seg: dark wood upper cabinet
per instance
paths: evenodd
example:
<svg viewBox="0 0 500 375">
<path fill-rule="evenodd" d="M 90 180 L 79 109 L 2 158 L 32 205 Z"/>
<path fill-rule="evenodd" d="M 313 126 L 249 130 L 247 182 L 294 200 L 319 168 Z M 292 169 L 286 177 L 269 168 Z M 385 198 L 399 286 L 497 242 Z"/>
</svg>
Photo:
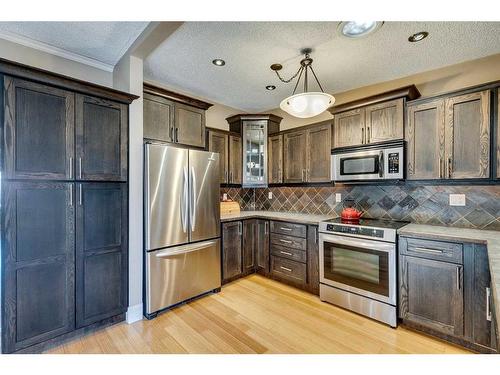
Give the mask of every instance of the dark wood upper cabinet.
<svg viewBox="0 0 500 375">
<path fill-rule="evenodd" d="M 242 182 L 243 159 L 242 156 L 242 140 L 240 136 L 230 135 L 229 138 L 229 166 L 228 175 L 229 179 L 228 183 L 233 184 L 241 184 Z"/>
<path fill-rule="evenodd" d="M 219 153 L 220 169 L 220 184 L 228 183 L 229 171 L 228 165 L 229 163 L 229 136 L 225 133 L 209 130 L 208 133 L 208 151 Z"/>
<path fill-rule="evenodd" d="M 403 139 L 404 109 L 404 98 L 393 100 L 369 106 L 365 109 L 366 113 L 365 118 L 366 124 L 365 128 L 366 136 L 366 144 L 395 140 L 396 139 Z"/>
<path fill-rule="evenodd" d="M 175 108 L 174 125 L 174 134 L 175 142 L 178 143 L 190 146 L 199 147 L 205 147 L 205 110 L 178 103 L 175 103 L 174 110 Z"/>
<path fill-rule="evenodd" d="M 147 139 L 156 140 L 167 142 L 173 142 L 173 135 L 174 103 L 171 101 L 162 97 L 145 93 L 143 103 L 144 120 L 143 131 L 143 137 Z"/>
<path fill-rule="evenodd" d="M 76 99 L 76 179 L 81 180 L 114 181 L 127 181 L 128 139 L 128 106 L 112 101 L 77 94 Z"/>
<path fill-rule="evenodd" d="M 242 255 L 243 259 L 242 266 L 243 272 L 248 272 L 253 270 L 255 266 L 255 251 L 256 227 L 256 220 L 254 219 L 243 221 L 243 251 Z"/>
<path fill-rule="evenodd" d="M 445 147 L 446 169 L 448 178 L 454 179 L 471 178 L 489 178 L 490 130 L 490 90 L 485 90 L 480 92 L 450 97 L 445 100 Z"/>
<path fill-rule="evenodd" d="M 464 333 L 464 303 L 463 280 L 463 266 L 459 264 L 407 256 L 402 256 L 400 263 L 401 267 L 400 278 L 400 316 L 404 319 L 449 335 L 461 337 Z"/>
<path fill-rule="evenodd" d="M 334 115 L 334 122 L 332 136 L 332 142 L 333 148 L 353 146 L 363 144 L 365 141 L 364 127 L 365 128 L 365 108 L 359 108 L 350 111 L 339 113 Z"/>
<path fill-rule="evenodd" d="M 297 131 L 284 134 L 284 171 L 283 182 L 288 183 L 301 183 L 306 182 L 307 154 L 306 150 L 307 142 L 307 135 L 305 130 Z"/>
<path fill-rule="evenodd" d="M 270 184 L 275 183 L 283 183 L 283 135 L 279 134 L 279 135 L 270 136 L 268 140 L 268 181 Z"/>
<path fill-rule="evenodd" d="M 126 185 L 118 183 L 84 183 L 77 184 L 76 215 L 76 319 L 77 327 L 82 327 L 112 316 L 120 314 L 126 311 L 128 297 L 127 284 L 128 255 L 127 192 Z"/>
<path fill-rule="evenodd" d="M 226 222 L 222 224 L 222 278 L 224 282 L 232 278 L 236 277 L 242 273 L 242 221 Z"/>
<path fill-rule="evenodd" d="M 306 178 L 307 182 L 330 182 L 331 180 L 330 176 L 331 154 L 331 131 L 332 125 L 329 123 L 324 125 L 313 127 L 307 131 L 307 169 Z"/>
<path fill-rule="evenodd" d="M 6 178 L 13 179 L 41 179 L 68 180 L 74 178 L 73 170 L 74 152 L 74 94 L 64 90 L 16 78 L 5 76 L 4 81 L 4 120 L 5 166 Z"/>
<path fill-rule="evenodd" d="M 407 146 L 407 179 L 437 179 L 444 178 L 444 141 L 445 133 L 444 110 L 444 100 L 439 99 L 428 103 L 416 105 L 409 105 L 407 111 L 408 117 L 406 134 Z"/>
<path fill-rule="evenodd" d="M 5 206 L 5 220 L 1 231 L 5 233 L 3 252 L 4 289 L 2 347 L 3 352 L 12 352 L 50 339 L 73 330 L 75 326 L 74 255 L 75 246 L 74 235 L 74 197 L 72 183 L 46 182 L 4 182 L 5 191 L 3 199 Z"/>
</svg>

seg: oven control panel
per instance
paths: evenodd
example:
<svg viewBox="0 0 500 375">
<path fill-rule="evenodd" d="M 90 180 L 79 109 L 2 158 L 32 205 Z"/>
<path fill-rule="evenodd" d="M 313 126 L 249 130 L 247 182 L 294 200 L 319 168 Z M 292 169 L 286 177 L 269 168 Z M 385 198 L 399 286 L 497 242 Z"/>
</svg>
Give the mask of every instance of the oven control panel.
<svg viewBox="0 0 500 375">
<path fill-rule="evenodd" d="M 377 229 L 366 227 L 347 226 L 343 225 L 333 224 L 328 224 L 326 228 L 328 232 L 342 233 L 354 235 L 360 235 L 379 238 L 384 238 L 384 231 L 381 229 Z"/>
<path fill-rule="evenodd" d="M 401 155 L 397 152 L 392 152 L 388 154 L 388 172 L 392 174 L 398 174 L 399 172 L 399 155 Z"/>
</svg>

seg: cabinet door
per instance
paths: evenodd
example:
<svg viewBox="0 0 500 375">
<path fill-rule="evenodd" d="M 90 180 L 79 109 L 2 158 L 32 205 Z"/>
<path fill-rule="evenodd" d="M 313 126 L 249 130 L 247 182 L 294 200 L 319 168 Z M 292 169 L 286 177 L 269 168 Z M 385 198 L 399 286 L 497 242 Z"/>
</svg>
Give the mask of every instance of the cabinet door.
<svg viewBox="0 0 500 375">
<path fill-rule="evenodd" d="M 255 245 L 255 259 L 257 270 L 261 270 L 265 274 L 269 274 L 269 255 L 270 251 L 269 246 L 269 222 L 266 220 L 256 220 Z"/>
<path fill-rule="evenodd" d="M 445 138 L 445 154 L 447 166 L 447 172 L 448 178 L 456 179 L 467 178 L 489 178 L 490 128 L 490 108 L 489 104 L 490 96 L 490 91 L 485 91 L 453 97 L 446 99 L 445 116 L 446 121 Z"/>
<path fill-rule="evenodd" d="M 242 184 L 242 170 L 243 166 L 242 153 L 242 144 L 241 137 L 237 136 L 230 135 L 229 138 L 229 183 L 234 184 Z"/>
<path fill-rule="evenodd" d="M 307 139 L 305 130 L 291 133 L 285 133 L 284 138 L 284 183 L 299 183 L 306 182 L 307 155 L 306 151 Z"/>
<path fill-rule="evenodd" d="M 356 145 L 362 145 L 365 141 L 365 136 L 364 132 L 365 124 L 365 109 L 363 108 L 353 110 L 336 114 L 334 116 L 334 120 L 332 142 L 334 148 L 351 146 Z"/>
<path fill-rule="evenodd" d="M 77 169 L 76 178 L 80 180 L 115 181 L 127 181 L 128 109 L 126 105 L 107 100 L 81 95 L 77 95 L 76 100 L 76 147 Z"/>
<path fill-rule="evenodd" d="M 256 220 L 252 219 L 243 221 L 243 272 L 248 272 L 253 270 L 255 266 L 255 248 Z"/>
<path fill-rule="evenodd" d="M 396 139 L 403 139 L 404 102 L 402 98 L 366 107 L 366 144 L 393 140 Z"/>
<path fill-rule="evenodd" d="M 223 223 L 222 234 L 222 266 L 223 280 L 227 280 L 241 274 L 242 270 L 242 223 L 238 221 L 233 222 Z"/>
<path fill-rule="evenodd" d="M 143 103 L 143 112 L 144 120 L 143 130 L 144 132 L 143 137 L 147 139 L 156 140 L 167 142 L 173 142 L 172 135 L 173 133 L 174 103 L 162 97 L 145 93 Z"/>
<path fill-rule="evenodd" d="M 4 77 L 4 119 L 5 165 L 6 177 L 13 179 L 51 179 L 68 180 L 73 178 L 74 138 L 74 94 L 66 91 L 20 79 Z"/>
<path fill-rule="evenodd" d="M 463 310 L 464 306 L 463 279 L 463 266 L 440 261 L 405 256 L 401 256 L 400 291 L 400 314 L 402 318 L 449 335 L 462 336 L 464 332 L 464 319 Z"/>
<path fill-rule="evenodd" d="M 498 95 L 497 112 L 497 118 L 496 131 L 497 135 L 496 146 L 496 164 L 497 162 L 496 169 L 496 177 L 500 179 L 500 90 L 498 90 L 497 97 Z"/>
<path fill-rule="evenodd" d="M 174 132 L 175 142 L 178 143 L 190 146 L 199 147 L 205 147 L 205 110 L 178 103 L 175 103 Z"/>
<path fill-rule="evenodd" d="M 318 226 L 312 225 L 307 226 L 307 278 L 308 288 L 310 292 L 314 294 L 319 295 L 319 239 Z"/>
<path fill-rule="evenodd" d="M 269 183 L 282 183 L 283 179 L 282 171 L 283 165 L 283 135 L 277 135 L 275 136 L 269 137 L 268 146 L 268 179 Z"/>
<path fill-rule="evenodd" d="M 307 131 L 307 182 L 330 182 L 331 180 L 330 176 L 331 166 L 331 125 L 329 124 L 315 127 Z"/>
<path fill-rule="evenodd" d="M 74 216 L 73 183 L 64 183 L 4 182 L 5 190 L 4 196 L 5 218 L 2 229 L 5 234 L 3 241 L 3 270 L 4 294 L 2 304 L 3 308 L 2 345 L 3 352 L 12 352 L 50 339 L 73 330 L 75 326 L 74 281 Z"/>
<path fill-rule="evenodd" d="M 228 139 L 228 135 L 226 134 L 213 131 L 208 131 L 208 151 L 219 153 L 220 171 L 220 184 L 228 183 L 228 158 L 229 150 Z"/>
<path fill-rule="evenodd" d="M 407 179 L 437 179 L 444 178 L 444 135 L 445 131 L 444 112 L 444 100 L 437 100 L 427 103 L 408 107 L 408 116 L 406 136 L 408 146 L 407 159 Z"/>
<path fill-rule="evenodd" d="M 77 327 L 83 327 L 106 318 L 120 314 L 126 311 L 127 305 L 128 259 L 127 230 L 127 198 L 126 185 L 118 183 L 85 183 L 77 185 L 76 254 L 76 321 Z"/>
</svg>

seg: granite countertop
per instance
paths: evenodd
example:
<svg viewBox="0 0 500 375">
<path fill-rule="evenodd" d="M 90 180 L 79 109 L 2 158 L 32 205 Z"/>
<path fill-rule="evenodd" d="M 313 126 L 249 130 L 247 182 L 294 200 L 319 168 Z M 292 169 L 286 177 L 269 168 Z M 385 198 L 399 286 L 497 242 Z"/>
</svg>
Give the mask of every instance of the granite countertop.
<svg viewBox="0 0 500 375">
<path fill-rule="evenodd" d="M 500 327 L 498 323 L 500 323 L 500 231 L 495 231 L 472 229 L 427 225 L 413 224 L 409 224 L 398 230 L 398 234 L 402 235 L 417 236 L 424 236 L 427 238 L 432 238 L 448 240 L 469 242 L 486 244 L 487 248 L 491 280 L 492 297 L 493 297 L 497 330 L 497 341 L 500 348 Z"/>
<path fill-rule="evenodd" d="M 241 211 L 238 213 L 221 215 L 221 222 L 225 222 L 245 219 L 258 218 L 292 222 L 296 223 L 317 225 L 321 222 L 332 218 L 332 216 L 322 215 L 317 215 L 298 213 L 284 212 L 262 211 Z"/>
</svg>

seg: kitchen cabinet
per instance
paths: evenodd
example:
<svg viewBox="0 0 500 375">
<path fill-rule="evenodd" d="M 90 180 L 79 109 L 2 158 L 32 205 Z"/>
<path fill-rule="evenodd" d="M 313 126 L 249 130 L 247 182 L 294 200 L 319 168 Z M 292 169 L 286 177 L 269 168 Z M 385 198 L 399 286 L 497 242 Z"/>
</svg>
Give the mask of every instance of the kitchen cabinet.
<svg viewBox="0 0 500 375">
<path fill-rule="evenodd" d="M 204 147 L 205 143 L 205 111 L 206 110 L 179 103 L 175 103 L 174 108 L 175 112 L 174 119 L 174 130 L 173 134 L 175 143 L 178 143 L 189 146 L 198 147 Z"/>
<path fill-rule="evenodd" d="M 318 225 L 308 225 L 307 228 L 307 282 L 308 290 L 315 295 L 319 295 L 319 240 Z"/>
<path fill-rule="evenodd" d="M 334 115 L 334 120 L 332 136 L 332 142 L 333 148 L 345 147 L 363 144 L 364 142 L 365 114 L 364 108 L 360 108 Z"/>
<path fill-rule="evenodd" d="M 268 140 L 268 180 L 270 184 L 281 183 L 283 182 L 283 135 L 279 134 L 278 135 L 270 136 Z"/>
<path fill-rule="evenodd" d="M 260 219 L 255 219 L 256 223 L 255 242 L 254 244 L 255 248 L 255 262 L 256 271 L 266 276 L 269 272 L 269 256 L 270 251 L 269 246 L 269 221 Z"/>
<path fill-rule="evenodd" d="M 243 121 L 243 176 L 242 183 L 243 187 L 267 187 L 268 183 L 268 177 L 267 173 L 268 169 L 268 158 L 267 154 L 268 140 L 267 122 L 263 120 L 261 121 L 251 120 L 253 121 Z"/>
<path fill-rule="evenodd" d="M 242 273 L 242 221 L 226 222 L 222 224 L 222 277 L 224 283 L 236 277 L 240 276 Z"/>
<path fill-rule="evenodd" d="M 284 134 L 284 172 L 283 183 L 302 183 L 306 181 L 305 174 L 307 163 L 307 155 L 306 151 L 307 143 L 307 138 L 305 129 Z"/>
<path fill-rule="evenodd" d="M 231 135 L 229 137 L 229 170 L 228 174 L 230 184 L 241 184 L 242 182 L 243 159 L 242 156 L 242 145 L 241 136 Z"/>
<path fill-rule="evenodd" d="M 497 137 L 496 142 L 496 177 L 500 179 L 500 90 L 497 90 L 497 96 L 498 100 L 497 107 L 497 114 L 496 133 Z"/>
<path fill-rule="evenodd" d="M 127 167 L 128 153 L 128 109 L 127 105 L 108 100 L 77 94 L 76 99 L 76 128 L 75 132 L 76 146 L 76 179 L 81 180 L 108 181 L 126 181 L 128 173 Z"/>
<path fill-rule="evenodd" d="M 389 101 L 372 105 L 365 108 L 365 122 L 365 144 L 375 143 L 389 141 L 397 139 L 403 139 L 404 109 L 404 99 L 401 98 Z"/>
<path fill-rule="evenodd" d="M 445 100 L 445 153 L 447 174 L 448 178 L 454 179 L 469 178 L 489 178 L 490 132 L 490 90 L 484 91 L 450 97 Z"/>
<path fill-rule="evenodd" d="M 143 126 L 143 138 L 151 140 L 156 140 L 166 142 L 173 142 L 173 131 L 174 127 L 173 123 L 174 115 L 174 102 L 160 96 L 144 93 L 143 100 L 144 111 Z"/>
<path fill-rule="evenodd" d="M 3 352 L 12 352 L 50 339 L 74 330 L 75 323 L 74 256 L 75 244 L 74 229 L 74 205 L 73 184 L 61 182 L 32 182 L 4 182 L 4 195 L 2 204 L 5 208 L 5 216 L 3 232 L 5 234 L 3 246 L 4 258 L 4 298 L 2 348 Z"/>
<path fill-rule="evenodd" d="M 406 138 L 408 147 L 407 158 L 407 179 L 437 179 L 444 178 L 444 144 L 445 130 L 444 107 L 444 100 L 439 99 L 424 104 L 414 105 L 409 105 L 407 110 L 408 116 Z"/>
<path fill-rule="evenodd" d="M 243 257 L 242 265 L 243 273 L 252 272 L 255 266 L 255 250 L 256 220 L 254 219 L 250 220 L 246 220 L 242 222 L 243 228 L 243 248 L 242 259 Z"/>
<path fill-rule="evenodd" d="M 224 184 L 228 183 L 228 178 L 229 174 L 228 170 L 229 148 L 229 136 L 225 133 L 209 130 L 208 133 L 208 151 L 219 153 L 220 171 L 220 183 Z"/>
<path fill-rule="evenodd" d="M 17 78 L 5 76 L 3 80 L 4 92 L 4 110 L 5 178 L 14 179 L 39 179 L 68 180 L 73 179 L 74 139 L 75 95 L 71 92 L 57 88 Z"/>
<path fill-rule="evenodd" d="M 96 322 L 125 312 L 127 307 L 128 293 L 127 287 L 128 251 L 127 236 L 128 230 L 127 217 L 127 198 L 126 185 L 117 183 L 82 183 L 77 185 L 76 224 L 76 323 L 77 327 L 83 327 Z"/>
</svg>

